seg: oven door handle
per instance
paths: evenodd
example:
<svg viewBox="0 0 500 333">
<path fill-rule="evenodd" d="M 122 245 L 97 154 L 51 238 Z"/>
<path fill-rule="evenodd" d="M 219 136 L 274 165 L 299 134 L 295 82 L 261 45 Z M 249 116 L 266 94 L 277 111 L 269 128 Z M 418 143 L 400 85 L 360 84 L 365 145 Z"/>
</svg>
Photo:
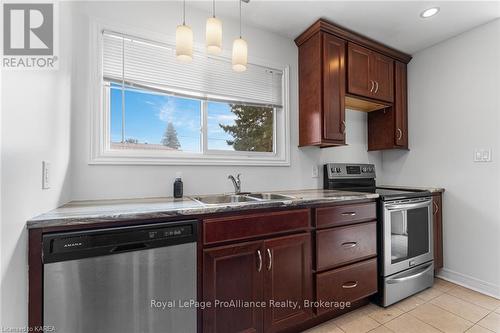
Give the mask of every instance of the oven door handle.
<svg viewBox="0 0 500 333">
<path fill-rule="evenodd" d="M 401 204 L 393 205 L 389 204 L 384 207 L 388 210 L 402 210 L 419 208 L 428 206 L 431 204 L 431 200 L 427 200 L 422 202 L 417 203 L 413 203 Z"/>
<path fill-rule="evenodd" d="M 417 278 L 429 272 L 433 267 L 433 263 L 431 261 L 431 263 L 427 265 L 423 268 L 419 269 L 417 273 L 411 275 L 405 276 L 398 278 L 390 279 L 386 281 L 389 284 L 394 284 L 403 282 Z"/>
</svg>

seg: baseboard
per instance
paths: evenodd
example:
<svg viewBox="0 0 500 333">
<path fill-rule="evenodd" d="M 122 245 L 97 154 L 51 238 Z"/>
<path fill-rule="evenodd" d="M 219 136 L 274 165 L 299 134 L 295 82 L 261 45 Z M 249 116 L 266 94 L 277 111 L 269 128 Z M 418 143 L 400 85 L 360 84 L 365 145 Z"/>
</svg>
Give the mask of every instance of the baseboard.
<svg viewBox="0 0 500 333">
<path fill-rule="evenodd" d="M 500 299 L 500 285 L 493 284 L 470 276 L 465 274 L 460 273 L 444 268 L 438 272 L 437 276 L 443 279 L 470 289 L 481 293 L 495 298 Z"/>
</svg>

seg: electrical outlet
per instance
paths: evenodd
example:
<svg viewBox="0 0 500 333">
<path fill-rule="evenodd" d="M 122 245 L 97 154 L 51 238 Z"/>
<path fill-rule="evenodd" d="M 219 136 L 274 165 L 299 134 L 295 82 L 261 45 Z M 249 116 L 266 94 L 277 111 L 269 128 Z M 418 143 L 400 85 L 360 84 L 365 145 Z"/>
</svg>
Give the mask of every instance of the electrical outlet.
<svg viewBox="0 0 500 333">
<path fill-rule="evenodd" d="M 46 161 L 42 161 L 42 189 L 49 189 L 50 187 L 50 162 Z"/>
<path fill-rule="evenodd" d="M 491 148 L 477 148 L 475 149 L 474 150 L 473 161 L 476 162 L 491 162 L 492 158 Z"/>
<path fill-rule="evenodd" d="M 312 168 L 312 178 L 318 178 L 319 176 L 319 172 L 318 167 L 317 165 L 313 165 Z"/>
</svg>

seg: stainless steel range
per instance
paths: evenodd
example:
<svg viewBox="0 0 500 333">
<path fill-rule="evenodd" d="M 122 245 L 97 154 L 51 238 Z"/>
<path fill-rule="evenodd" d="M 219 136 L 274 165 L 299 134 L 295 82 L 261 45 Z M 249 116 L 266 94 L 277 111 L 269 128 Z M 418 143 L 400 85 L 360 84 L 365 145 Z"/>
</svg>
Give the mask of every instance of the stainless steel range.
<svg viewBox="0 0 500 333">
<path fill-rule="evenodd" d="M 380 197 L 378 204 L 378 214 L 379 278 L 380 291 L 379 296 L 379 303 L 383 306 L 388 306 L 420 291 L 432 286 L 434 278 L 433 247 L 433 232 L 432 201 L 430 191 L 405 191 L 376 187 L 376 181 L 375 166 L 371 164 L 359 164 L 331 163 L 324 165 L 324 188 L 337 190 L 378 193 Z"/>
</svg>

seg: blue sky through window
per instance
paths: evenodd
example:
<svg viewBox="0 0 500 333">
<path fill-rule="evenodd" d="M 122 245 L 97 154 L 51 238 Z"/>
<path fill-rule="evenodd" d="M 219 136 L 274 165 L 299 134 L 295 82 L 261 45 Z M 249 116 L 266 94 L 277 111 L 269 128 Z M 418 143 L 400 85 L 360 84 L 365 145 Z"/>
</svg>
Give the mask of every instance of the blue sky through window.
<svg viewBox="0 0 500 333">
<path fill-rule="evenodd" d="M 160 144 L 168 122 L 172 122 L 177 132 L 182 151 L 195 152 L 201 152 L 201 100 L 192 99 L 138 90 L 128 89 L 125 93 L 125 139 L 135 139 L 142 144 Z M 208 129 L 207 133 L 209 149 L 233 150 L 232 146 L 227 145 L 226 141 L 233 138 L 221 129 L 219 124 L 234 124 L 234 116 L 227 103 L 209 102 L 207 106 Z M 111 120 L 110 124 L 111 132 L 111 141 L 117 143 L 122 141 L 122 100 L 121 89 L 119 85 L 113 84 L 111 88 L 110 103 Z"/>
</svg>

